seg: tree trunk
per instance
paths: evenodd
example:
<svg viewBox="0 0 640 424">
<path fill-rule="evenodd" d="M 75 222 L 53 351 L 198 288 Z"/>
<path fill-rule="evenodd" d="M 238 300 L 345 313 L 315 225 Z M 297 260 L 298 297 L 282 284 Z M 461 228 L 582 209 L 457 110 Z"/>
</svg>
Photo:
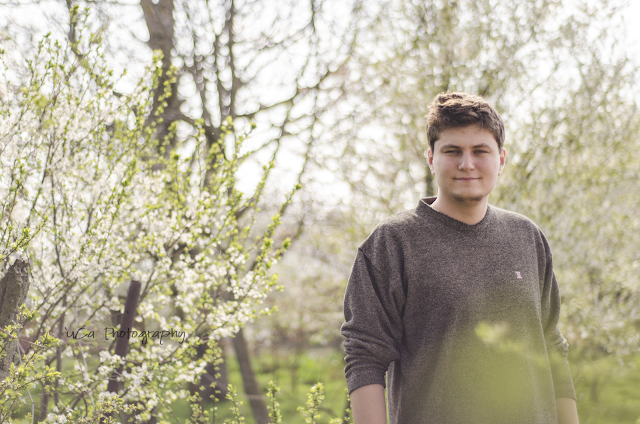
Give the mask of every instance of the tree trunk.
<svg viewBox="0 0 640 424">
<path fill-rule="evenodd" d="M 591 380 L 590 385 L 590 400 L 593 405 L 597 405 L 599 398 L 599 392 L 600 378 L 597 376 Z"/>
<path fill-rule="evenodd" d="M 38 422 L 42 422 L 46 420 L 47 416 L 48 409 L 49 393 L 46 389 L 46 388 L 43 383 L 42 385 L 43 389 L 43 392 L 41 396 L 40 407 L 40 411 L 38 417 Z"/>
<path fill-rule="evenodd" d="M 257 424 L 267 424 L 270 422 L 267 408 L 263 395 L 260 390 L 253 370 L 250 361 L 250 357 L 246 342 L 241 328 L 236 334 L 233 340 L 234 347 L 239 364 L 242 376 L 245 392 L 249 399 L 253 412 L 254 417 Z"/>
<path fill-rule="evenodd" d="M 10 267 L 2 279 L 0 279 L 0 329 L 3 329 L 14 322 L 20 307 L 25 301 L 29 287 L 28 266 L 28 262 L 18 259 Z M 15 340 L 8 339 L 5 346 L 0 347 L 5 349 L 6 355 L 0 359 L 0 381 L 4 380 L 8 374 L 10 365 L 13 363 L 17 350 Z"/>
<path fill-rule="evenodd" d="M 67 305 L 67 297 L 68 296 L 64 295 L 63 300 L 63 311 L 60 318 L 58 329 L 58 339 L 62 340 L 63 336 L 63 332 L 65 321 L 65 313 Z M 62 358 L 63 346 L 59 346 L 56 350 L 56 371 L 61 373 L 62 369 Z M 60 400 L 59 391 L 59 381 L 57 378 L 54 384 L 54 404 L 56 408 L 59 407 Z"/>
<path fill-rule="evenodd" d="M 141 0 L 140 3 L 145 21 L 149 34 L 148 46 L 153 50 L 160 50 L 163 54 L 162 64 L 163 70 L 158 82 L 158 86 L 154 95 L 154 102 L 149 119 L 154 120 L 154 116 L 161 103 L 159 99 L 164 93 L 165 84 L 169 79 L 167 72 L 171 69 L 171 53 L 174 48 L 174 31 L 175 21 L 173 16 L 174 6 L 174 0 L 159 0 L 155 3 L 151 0 Z M 160 117 L 162 121 L 158 123 L 157 130 L 158 139 L 162 142 L 169 133 L 169 128 L 179 114 L 181 102 L 177 92 L 177 81 L 171 85 L 171 95 L 166 99 L 167 105 Z M 174 140 L 169 140 L 169 146 L 165 146 L 168 154 L 174 145 Z"/>
<path fill-rule="evenodd" d="M 426 192 L 425 190 L 426 197 L 430 197 L 435 196 L 435 183 L 434 178 L 429 167 L 427 165 L 426 170 L 426 176 L 425 180 L 426 184 Z"/>
<path fill-rule="evenodd" d="M 224 350 L 222 350 L 222 357 L 223 361 L 218 365 L 218 369 L 217 371 L 212 363 L 207 363 L 204 372 L 201 376 L 198 384 L 192 383 L 190 386 L 190 391 L 192 394 L 198 392 L 203 402 L 211 402 L 214 396 L 220 401 L 226 399 L 226 395 L 228 392 L 228 380 L 224 354 Z M 196 347 L 197 357 L 199 360 L 204 355 L 208 347 L 205 343 Z M 215 387 L 210 386 L 215 382 Z M 205 390 L 200 390 L 201 385 Z M 221 376 L 216 378 L 217 373 Z"/>
<path fill-rule="evenodd" d="M 219 401 L 225 400 L 228 392 L 228 386 L 229 382 L 226 364 L 226 360 L 225 349 L 221 349 L 222 361 L 218 366 L 217 373 L 213 364 L 207 364 L 206 369 L 207 370 L 206 379 L 207 386 L 214 382 L 215 382 L 215 390 L 212 388 L 207 388 L 205 392 L 207 400 L 211 400 L 210 396 L 215 395 Z M 215 376 L 219 373 L 219 377 Z M 227 339 L 227 341 L 231 341 Z"/>
</svg>

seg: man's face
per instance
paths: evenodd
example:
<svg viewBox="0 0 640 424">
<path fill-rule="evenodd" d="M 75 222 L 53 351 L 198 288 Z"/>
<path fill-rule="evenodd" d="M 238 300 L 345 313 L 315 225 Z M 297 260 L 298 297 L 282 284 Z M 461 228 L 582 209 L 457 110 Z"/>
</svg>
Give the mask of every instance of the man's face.
<svg viewBox="0 0 640 424">
<path fill-rule="evenodd" d="M 448 129 L 441 132 L 438 139 L 434 144 L 434 151 L 428 150 L 428 162 L 439 188 L 438 197 L 450 204 L 462 206 L 470 206 L 487 198 L 493 189 L 505 163 L 506 153 L 505 149 L 499 150 L 497 142 L 492 133 L 477 126 L 472 126 Z"/>
</svg>

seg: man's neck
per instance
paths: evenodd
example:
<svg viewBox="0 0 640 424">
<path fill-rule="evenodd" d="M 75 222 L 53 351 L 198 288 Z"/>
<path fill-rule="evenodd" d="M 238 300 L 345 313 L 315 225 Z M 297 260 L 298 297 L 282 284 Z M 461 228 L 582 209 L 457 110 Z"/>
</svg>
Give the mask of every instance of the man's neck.
<svg viewBox="0 0 640 424">
<path fill-rule="evenodd" d="M 474 225 L 480 222 L 486 215 L 488 204 L 488 197 L 476 202 L 469 201 L 465 202 L 458 202 L 454 200 L 449 200 L 444 197 L 438 196 L 430 206 L 435 210 L 457 220 L 470 225 Z"/>
</svg>

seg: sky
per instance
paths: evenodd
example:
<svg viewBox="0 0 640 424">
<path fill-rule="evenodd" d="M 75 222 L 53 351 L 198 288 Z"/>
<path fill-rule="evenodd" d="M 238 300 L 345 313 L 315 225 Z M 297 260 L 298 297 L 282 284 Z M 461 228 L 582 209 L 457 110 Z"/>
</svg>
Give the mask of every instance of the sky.
<svg viewBox="0 0 640 424">
<path fill-rule="evenodd" d="M 638 20 L 640 17 L 640 0 L 631 0 L 629 5 L 628 12 L 626 15 L 628 28 L 629 42 L 634 44 L 633 48 L 630 48 L 630 52 L 632 52 L 636 60 L 636 62 L 640 64 L 640 25 L 638 24 Z"/>
</svg>

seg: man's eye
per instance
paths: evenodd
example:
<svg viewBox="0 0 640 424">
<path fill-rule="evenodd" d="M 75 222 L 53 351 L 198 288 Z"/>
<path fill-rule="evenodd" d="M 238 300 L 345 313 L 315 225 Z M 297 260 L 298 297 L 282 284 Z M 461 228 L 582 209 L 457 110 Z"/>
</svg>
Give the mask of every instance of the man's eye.
<svg viewBox="0 0 640 424">
<path fill-rule="evenodd" d="M 477 150 L 476 153 L 488 153 L 488 151 L 482 150 Z"/>
</svg>

